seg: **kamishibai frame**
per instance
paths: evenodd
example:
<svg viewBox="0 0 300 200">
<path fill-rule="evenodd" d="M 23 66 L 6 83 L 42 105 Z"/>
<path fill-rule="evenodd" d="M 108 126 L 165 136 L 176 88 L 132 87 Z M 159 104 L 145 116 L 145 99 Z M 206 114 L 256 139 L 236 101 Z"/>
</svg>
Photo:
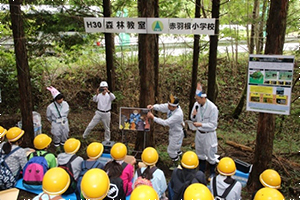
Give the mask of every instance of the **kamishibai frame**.
<svg viewBox="0 0 300 200">
<path fill-rule="evenodd" d="M 122 107 L 120 108 L 119 121 L 119 129 L 122 130 L 141 131 L 149 131 L 150 129 L 150 125 L 149 121 L 147 117 L 147 114 L 149 110 L 146 108 L 123 107 Z"/>
</svg>

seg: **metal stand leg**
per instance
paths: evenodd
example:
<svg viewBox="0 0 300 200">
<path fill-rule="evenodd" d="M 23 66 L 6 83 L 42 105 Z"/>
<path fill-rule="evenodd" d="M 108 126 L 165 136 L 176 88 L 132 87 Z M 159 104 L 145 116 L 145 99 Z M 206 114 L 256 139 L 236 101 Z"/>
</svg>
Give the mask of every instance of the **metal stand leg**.
<svg viewBox="0 0 300 200">
<path fill-rule="evenodd" d="M 122 128 L 122 133 L 121 138 L 123 144 L 124 142 L 124 130 Z"/>
<path fill-rule="evenodd" d="M 144 131 L 144 138 L 143 151 L 145 149 L 146 145 L 146 131 Z"/>
</svg>

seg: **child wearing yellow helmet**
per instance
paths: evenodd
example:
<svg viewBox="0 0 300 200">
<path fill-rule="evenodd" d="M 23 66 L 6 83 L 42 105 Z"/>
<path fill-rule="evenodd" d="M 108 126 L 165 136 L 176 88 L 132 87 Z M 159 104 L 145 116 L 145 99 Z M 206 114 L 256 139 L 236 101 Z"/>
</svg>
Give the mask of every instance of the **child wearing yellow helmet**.
<svg viewBox="0 0 300 200">
<path fill-rule="evenodd" d="M 144 149 L 142 153 L 141 158 L 145 167 L 142 167 L 136 170 L 133 181 L 135 187 L 138 187 L 139 182 L 143 184 L 144 179 L 149 180 L 152 186 L 157 193 L 160 199 L 163 199 L 165 195 L 165 192 L 167 188 L 167 184 L 164 172 L 160 169 L 156 167 L 156 163 L 158 162 L 159 156 L 156 150 L 152 147 L 148 147 Z"/>
<path fill-rule="evenodd" d="M 104 148 L 103 144 L 102 144 L 98 142 L 93 142 L 89 144 L 86 150 L 86 151 L 88 158 L 88 159 L 83 161 L 81 165 L 81 169 L 78 180 L 77 181 L 77 190 L 80 191 L 81 191 L 80 187 L 82 179 L 85 173 L 89 170 L 95 168 L 103 169 L 104 167 L 104 166 L 100 161 L 99 163 L 98 158 L 102 155 Z M 78 198 L 79 199 L 80 199 L 79 195 Z M 80 194 L 80 192 L 77 193 Z"/>
<path fill-rule="evenodd" d="M 265 187 L 275 189 L 280 189 L 281 185 L 281 178 L 279 174 L 276 170 L 272 169 L 266 169 L 260 174 L 259 179 L 262 186 Z M 256 196 L 257 191 L 255 191 L 252 196 L 252 199 L 254 199 L 255 194 Z"/>
<path fill-rule="evenodd" d="M 5 160 L 6 163 L 8 167 L 16 178 L 18 179 L 20 172 L 23 168 L 27 162 L 26 152 L 23 148 L 19 147 L 19 145 L 22 141 L 25 131 L 17 127 L 12 127 L 7 131 L 6 136 L 8 142 L 3 143 L 1 150 L 2 155 L 3 154 L 10 154 Z"/>
<path fill-rule="evenodd" d="M 205 176 L 203 172 L 197 169 L 199 162 L 198 157 L 196 153 L 192 151 L 188 151 L 183 154 L 181 161 L 181 167 L 179 168 L 174 169 L 168 187 L 169 195 L 169 199 L 172 200 L 178 200 L 183 199 L 184 192 L 186 188 L 190 185 L 194 183 L 201 183 L 205 185 L 206 185 L 206 181 Z"/>
<path fill-rule="evenodd" d="M 7 131 L 4 127 L 0 126 L 0 144 L 3 140 L 4 141 L 6 133 L 7 133 Z"/>
<path fill-rule="evenodd" d="M 111 162 L 115 162 L 122 166 L 122 173 L 120 177 L 123 181 L 123 188 L 125 192 L 126 190 L 126 196 L 130 195 L 132 191 L 132 181 L 134 173 L 134 165 L 136 161 L 134 158 L 131 162 L 132 163 L 127 163 L 125 162 L 125 158 L 127 154 L 127 147 L 122 143 L 115 143 L 112 147 L 110 153 L 113 159 L 112 161 L 107 163 L 106 166 L 109 165 L 110 165 Z M 111 170 L 113 169 L 108 169 Z"/>
<path fill-rule="evenodd" d="M 35 147 L 36 151 L 29 154 L 28 159 L 29 161 L 35 155 L 39 156 L 42 155 L 46 155 L 44 156 L 48 164 L 48 168 L 52 168 L 57 166 L 56 158 L 54 154 L 48 152 L 47 150 L 49 147 L 52 141 L 51 137 L 45 134 L 40 134 L 35 137 L 33 142 Z"/>
<path fill-rule="evenodd" d="M 71 178 L 71 183 L 68 189 L 65 193 L 65 194 L 69 194 L 75 192 L 78 196 L 77 185 L 77 180 L 78 180 L 81 169 L 81 163 L 83 162 L 83 158 L 75 154 L 78 152 L 78 151 L 80 147 L 81 143 L 78 139 L 72 138 L 70 138 L 65 142 L 64 147 L 65 152 L 61 153 L 57 156 L 57 160 L 58 166 L 64 168 L 69 174 Z"/>
<path fill-rule="evenodd" d="M 109 190 L 110 186 L 110 181 L 108 175 L 102 169 L 94 168 L 95 169 L 91 169 L 86 172 L 82 179 L 81 186 L 81 199 L 86 199 L 101 200 L 105 198 Z"/>
<path fill-rule="evenodd" d="M 59 200 L 63 199 L 61 196 L 68 188 L 70 184 L 70 178 L 67 172 L 63 169 L 59 167 L 54 167 L 47 171 L 44 176 L 43 180 L 42 185 L 43 192 L 41 193 L 37 196 L 33 198 L 33 200 L 46 199 L 55 199 Z"/>
<path fill-rule="evenodd" d="M 242 185 L 239 181 L 234 180 L 231 176 L 233 176 L 234 175 L 236 171 L 236 167 L 235 163 L 232 158 L 227 157 L 223 157 L 220 161 L 217 166 L 217 170 L 220 174 L 212 178 L 210 184 L 211 192 L 213 193 L 214 197 L 219 197 L 233 200 L 237 200 L 241 199 L 241 195 Z"/>
</svg>

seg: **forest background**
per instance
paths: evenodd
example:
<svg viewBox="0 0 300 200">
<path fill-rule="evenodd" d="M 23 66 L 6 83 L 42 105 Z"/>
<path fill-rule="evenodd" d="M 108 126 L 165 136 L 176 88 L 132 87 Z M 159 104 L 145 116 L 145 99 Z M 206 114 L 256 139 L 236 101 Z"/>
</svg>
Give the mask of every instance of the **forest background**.
<svg viewBox="0 0 300 200">
<path fill-rule="evenodd" d="M 65 96 L 71 108 L 70 117 L 70 137 L 80 138 L 85 128 L 92 117 L 96 106 L 91 99 L 101 80 L 107 80 L 107 72 L 105 54 L 104 33 L 88 34 L 84 32 L 83 17 L 94 16 L 103 16 L 102 1 L 26 1 L 22 4 L 29 6 L 23 12 L 23 16 L 25 31 L 34 109 L 42 115 L 43 132 L 50 135 L 50 126 L 47 122 L 45 116 L 46 106 L 51 102 L 51 95 L 45 88 L 50 85 L 57 87 Z M 246 112 L 244 107 L 237 116 L 235 111 L 245 88 L 249 53 L 263 53 L 265 40 L 265 29 L 269 5 L 269 1 L 245 0 L 243 1 L 222 1 L 220 7 L 220 25 L 225 28 L 220 29 L 219 40 L 219 46 L 223 46 L 225 52 L 219 52 L 217 58 L 216 78 L 218 93 L 215 101 L 220 111 L 218 131 L 219 143 L 219 154 L 252 163 L 255 144 L 258 114 L 254 112 Z M 299 126 L 300 104 L 298 99 L 300 94 L 299 85 L 299 48 L 283 50 L 285 55 L 295 55 L 296 61 L 292 95 L 291 112 L 290 116 L 276 115 L 273 157 L 271 167 L 279 171 L 283 180 L 282 191 L 285 197 L 295 198 L 299 196 L 300 169 L 299 156 Z M 170 93 L 176 94 L 180 100 L 180 104 L 187 120 L 189 116 L 193 54 L 193 35 L 162 35 L 159 44 L 159 80 L 158 85 L 160 92 L 155 101 L 161 103 L 166 102 Z M 21 120 L 20 97 L 18 87 L 15 53 L 13 49 L 11 23 L 9 9 L 1 3 L 0 19 L 1 44 L 0 58 L 0 86 L 2 97 L 0 107 L 0 124 L 7 128 L 14 126 Z M 118 127 L 119 107 L 139 107 L 140 83 L 140 77 L 138 65 L 137 44 L 118 44 L 119 35 L 116 35 L 115 45 L 115 87 L 113 91 L 117 98 L 114 104 L 112 119 L 112 140 L 121 141 L 121 133 Z M 169 18 L 173 17 L 190 18 L 195 17 L 195 1 L 159 1 L 159 16 Z M 285 41 L 299 43 L 299 1 L 295 0 L 289 3 Z M 160 155 L 160 166 L 166 170 L 170 161 L 166 153 L 167 139 L 167 128 L 154 125 L 154 140 Z M 197 78 L 207 85 L 208 77 L 208 50 L 209 46 L 208 37 L 200 35 L 199 45 L 200 53 Z M 138 16 L 136 1 L 111 1 L 111 16 L 116 17 L 118 12 L 127 9 L 129 18 Z M 102 126 L 98 125 L 88 140 L 82 140 L 82 151 L 92 141 L 102 139 Z M 211 17 L 212 2 L 203 0 L 201 4 L 202 17 Z M 194 132 L 188 131 L 188 137 L 184 141 L 184 150 L 193 149 Z M 50 5 L 57 9 L 53 12 L 38 9 L 33 5 Z M 136 138 L 134 133 L 129 132 L 127 140 L 133 147 Z M 249 147 L 245 150 L 230 146 L 231 142 Z M 182 54 L 175 56 L 175 49 L 186 49 Z M 245 51 L 239 53 L 238 48 L 242 45 L 246 46 Z M 162 39 L 167 37 L 172 39 L 173 43 L 167 43 Z M 244 199 L 249 199 L 249 194 L 245 190 Z M 131 35 L 131 41 L 138 35 Z M 166 172 L 168 178 L 171 172 Z"/>
</svg>

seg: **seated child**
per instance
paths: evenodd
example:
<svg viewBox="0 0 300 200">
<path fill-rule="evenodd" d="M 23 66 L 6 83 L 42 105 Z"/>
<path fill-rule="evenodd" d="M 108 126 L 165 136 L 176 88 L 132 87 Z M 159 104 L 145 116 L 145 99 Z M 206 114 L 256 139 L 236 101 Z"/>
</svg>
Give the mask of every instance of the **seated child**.
<svg viewBox="0 0 300 200">
<path fill-rule="evenodd" d="M 132 180 L 134 173 L 134 165 L 136 161 L 136 159 L 133 159 L 130 164 L 127 164 L 124 160 L 127 154 L 127 147 L 122 143 L 115 143 L 112 147 L 110 153 L 113 159 L 114 160 L 122 166 L 123 170 L 122 169 L 122 174 L 120 177 L 123 181 L 123 188 L 125 192 L 126 190 L 126 196 L 130 195 L 132 191 Z"/>
<path fill-rule="evenodd" d="M 142 185 L 140 186 L 135 188 L 132 192 L 131 197 L 130 195 L 130 200 L 157 200 L 159 199 L 158 195 L 154 189 L 150 186 L 146 185 Z"/>
<path fill-rule="evenodd" d="M 183 199 L 206 200 L 214 200 L 214 198 L 210 191 L 204 184 L 200 183 L 194 183 L 190 185 L 189 185 L 184 192 Z"/>
<path fill-rule="evenodd" d="M 79 175 L 81 171 L 81 165 L 83 161 L 82 157 L 76 155 L 76 154 L 80 147 L 81 143 L 80 141 L 74 138 L 70 138 L 65 142 L 64 147 L 65 153 L 60 153 L 57 157 L 57 162 L 59 167 L 62 167 L 69 171 L 73 174 L 73 177 L 71 177 L 71 183 L 68 189 L 65 194 L 69 194 L 74 192 L 77 191 L 77 182 Z"/>
<path fill-rule="evenodd" d="M 109 190 L 110 186 L 110 182 L 107 174 L 102 169 L 94 168 L 95 169 L 91 169 L 86 172 L 82 179 L 81 186 L 81 199 L 85 200 L 93 199 L 102 200 L 107 194 Z"/>
<path fill-rule="evenodd" d="M 5 162 L 15 178 L 15 180 L 11 182 L 2 183 L 0 188 L 3 189 L 8 189 L 14 187 L 16 180 L 18 180 L 20 175 L 20 171 L 23 169 L 27 162 L 26 152 L 23 148 L 19 147 L 19 144 L 21 144 L 23 138 L 24 132 L 23 130 L 17 127 L 12 127 L 7 131 L 6 136 L 8 142 L 3 143 L 1 150 L 1 154 L 7 155 L 6 159 L 5 157 Z"/>
<path fill-rule="evenodd" d="M 0 127 L 0 144 L 3 140 L 4 141 L 6 133 L 7 133 L 7 130 L 1 126 Z"/>
<path fill-rule="evenodd" d="M 163 199 L 165 195 L 165 191 L 167 188 L 167 184 L 165 176 L 163 171 L 159 169 L 155 166 L 159 158 L 159 156 L 156 150 L 152 147 L 147 147 L 147 148 L 143 150 L 141 157 L 142 160 L 145 167 L 138 168 L 134 176 L 134 181 L 133 179 L 134 186 L 136 186 L 138 181 L 137 180 L 139 176 L 140 176 L 151 181 L 153 187 L 159 196 L 160 199 Z"/>
<path fill-rule="evenodd" d="M 28 189 L 39 190 L 43 189 L 42 188 L 42 182 L 44 175 L 48 170 L 49 169 L 57 166 L 56 158 L 54 154 L 47 152 L 47 148 L 49 147 L 52 140 L 48 135 L 44 134 L 40 134 L 35 137 L 33 142 L 35 147 L 36 151 L 29 154 L 27 163 L 23 169 L 23 186 Z"/>
<path fill-rule="evenodd" d="M 104 167 L 104 165 L 97 160 L 102 154 L 104 149 L 103 145 L 101 143 L 97 142 L 92 142 L 92 143 L 88 145 L 86 152 L 89 158 L 88 159 L 83 161 L 81 165 L 81 171 L 79 177 L 77 181 L 77 189 L 78 191 L 82 190 L 80 189 L 81 181 L 83 176 L 89 169 L 96 168 L 103 169 Z M 81 192 L 77 193 L 80 194 L 80 193 Z"/>
<path fill-rule="evenodd" d="M 223 157 L 219 162 L 217 166 L 217 170 L 219 174 L 211 179 L 210 184 L 210 189 L 215 198 L 219 197 L 233 200 L 237 200 L 241 199 L 242 184 L 231 177 L 236 173 L 236 166 L 234 160 L 229 157 Z"/>
<path fill-rule="evenodd" d="M 36 156 L 44 155 L 45 158 L 48 164 L 48 168 L 52 168 L 57 166 L 56 158 L 54 154 L 47 152 L 47 150 L 49 147 L 52 141 L 51 137 L 45 134 L 40 134 L 35 137 L 33 142 L 35 147 L 36 151 L 29 154 L 28 159 L 29 161 L 33 156 L 38 155 Z"/>
<path fill-rule="evenodd" d="M 43 180 L 42 185 L 43 192 L 32 199 L 35 200 L 47 200 L 52 199 L 61 200 L 65 200 L 61 196 L 68 188 L 70 184 L 70 178 L 67 172 L 63 169 L 59 167 L 54 167 L 47 171 L 44 176 Z"/>
<path fill-rule="evenodd" d="M 201 183 L 205 185 L 206 185 L 206 181 L 205 176 L 203 172 L 198 170 L 197 168 L 199 164 L 199 162 L 198 157 L 196 153 L 192 151 L 188 151 L 183 154 L 180 167 L 174 169 L 168 187 L 169 200 L 178 200 L 183 199 L 183 192 L 185 188 L 182 187 L 184 187 L 194 183 Z M 185 184 L 188 183 L 188 185 Z"/>
<path fill-rule="evenodd" d="M 107 195 L 104 199 L 105 200 L 112 200 L 116 199 L 121 200 L 125 200 L 126 198 L 125 193 L 123 187 L 123 181 L 120 177 L 122 174 L 123 169 L 121 165 L 115 160 L 111 160 L 105 165 L 104 169 L 108 175 L 110 180 L 110 188 Z"/>
</svg>

